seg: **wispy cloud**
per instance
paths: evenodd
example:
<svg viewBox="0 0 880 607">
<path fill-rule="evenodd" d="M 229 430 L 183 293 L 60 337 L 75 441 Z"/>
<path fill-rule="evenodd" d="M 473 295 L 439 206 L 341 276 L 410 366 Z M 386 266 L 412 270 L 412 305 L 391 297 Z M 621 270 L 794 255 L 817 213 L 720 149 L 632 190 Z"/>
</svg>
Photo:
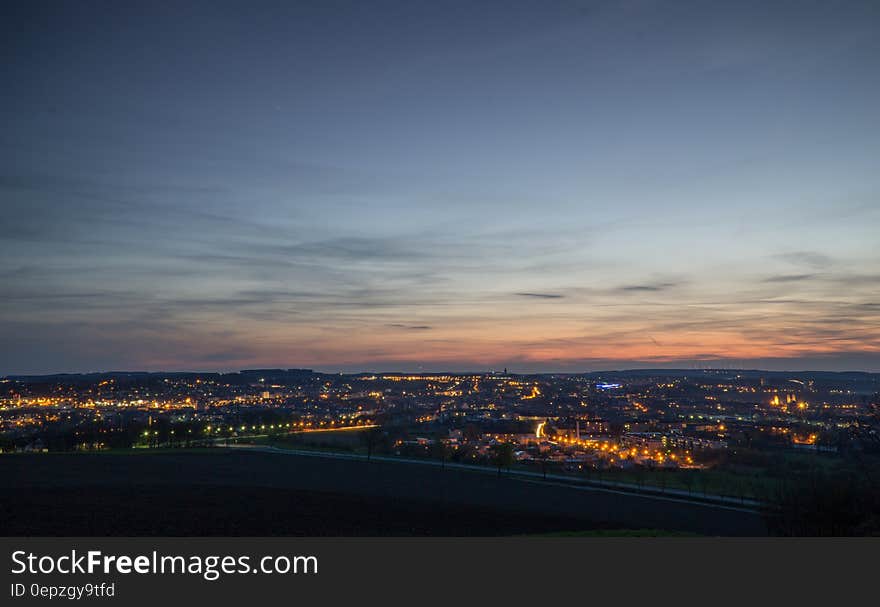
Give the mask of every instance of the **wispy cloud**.
<svg viewBox="0 0 880 607">
<path fill-rule="evenodd" d="M 546 293 L 524 292 L 519 292 L 514 294 L 520 297 L 536 298 L 543 299 L 561 299 L 565 297 L 563 294 L 553 293 Z"/>
<path fill-rule="evenodd" d="M 822 269 L 831 266 L 834 262 L 833 258 L 820 252 L 810 251 L 799 251 L 784 253 L 774 255 L 773 258 L 778 259 L 796 265 L 804 266 L 816 269 Z"/>
<path fill-rule="evenodd" d="M 618 292 L 656 292 L 665 291 L 677 287 L 680 283 L 672 282 L 659 282 L 661 283 L 639 284 L 622 286 L 616 289 Z"/>
<path fill-rule="evenodd" d="M 764 279 L 763 282 L 770 283 L 784 283 L 805 281 L 810 280 L 816 277 L 816 274 L 792 274 L 788 275 L 776 275 Z"/>
</svg>

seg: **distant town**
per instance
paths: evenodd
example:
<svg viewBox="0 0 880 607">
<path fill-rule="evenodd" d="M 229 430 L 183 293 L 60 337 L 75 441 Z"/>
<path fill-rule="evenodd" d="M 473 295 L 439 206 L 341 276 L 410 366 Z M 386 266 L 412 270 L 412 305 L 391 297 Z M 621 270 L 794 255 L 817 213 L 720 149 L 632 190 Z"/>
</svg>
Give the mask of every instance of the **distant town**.
<svg viewBox="0 0 880 607">
<path fill-rule="evenodd" d="M 635 484 L 752 499 L 768 489 L 766 467 L 806 455 L 831 459 L 850 453 L 880 454 L 880 375 L 865 373 L 796 373 L 749 371 L 630 371 L 575 374 L 525 375 L 502 371 L 456 374 L 326 374 L 303 369 L 259 369 L 230 373 L 108 373 L 77 375 L 11 376 L 0 379 L 0 449 L 2 453 L 245 446 L 264 445 L 436 460 L 580 475 Z M 715 472 L 701 481 L 699 471 Z"/>
</svg>

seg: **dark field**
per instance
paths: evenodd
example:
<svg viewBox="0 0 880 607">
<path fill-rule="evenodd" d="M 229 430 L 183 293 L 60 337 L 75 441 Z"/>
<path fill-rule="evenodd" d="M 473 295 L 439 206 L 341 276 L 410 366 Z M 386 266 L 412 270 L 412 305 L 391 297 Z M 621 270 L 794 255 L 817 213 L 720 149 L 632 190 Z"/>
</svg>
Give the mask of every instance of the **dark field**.
<svg viewBox="0 0 880 607">
<path fill-rule="evenodd" d="M 370 536 L 409 535 L 462 536 L 585 531 L 613 529 L 648 529 L 716 535 L 764 535 L 767 529 L 758 514 L 689 503 L 523 481 L 489 474 L 398 463 L 356 461 L 265 453 L 217 450 L 209 452 L 17 455 L 0 457 L 0 535 L 93 536 L 118 535 L 211 536 Z"/>
</svg>

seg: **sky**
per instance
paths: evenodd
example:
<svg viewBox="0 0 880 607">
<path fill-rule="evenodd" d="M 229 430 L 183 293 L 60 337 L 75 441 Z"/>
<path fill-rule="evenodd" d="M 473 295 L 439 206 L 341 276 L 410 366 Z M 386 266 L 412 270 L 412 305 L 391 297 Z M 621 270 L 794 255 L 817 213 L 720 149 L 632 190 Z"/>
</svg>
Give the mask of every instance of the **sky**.
<svg viewBox="0 0 880 607">
<path fill-rule="evenodd" d="M 261 367 L 303 367 L 329 371 L 451 370 L 580 371 L 645 367 L 880 370 L 880 2 L 577 1 L 65 2 L 3 2 L 0 17 L 0 374 L 116 370 L 231 370 Z"/>
</svg>

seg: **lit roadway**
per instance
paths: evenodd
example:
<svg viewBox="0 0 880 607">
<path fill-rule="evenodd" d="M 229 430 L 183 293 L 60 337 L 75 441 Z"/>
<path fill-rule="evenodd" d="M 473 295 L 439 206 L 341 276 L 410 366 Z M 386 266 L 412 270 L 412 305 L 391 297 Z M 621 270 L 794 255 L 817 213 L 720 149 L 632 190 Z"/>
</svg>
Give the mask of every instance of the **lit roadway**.
<svg viewBox="0 0 880 607">
<path fill-rule="evenodd" d="M 523 470 L 509 470 L 508 474 L 528 482 L 567 487 L 578 490 L 597 491 L 630 495 L 634 493 L 646 498 L 664 501 L 703 505 L 708 507 L 753 513 L 758 512 L 762 504 L 758 501 L 711 494 L 707 495 L 695 495 L 683 490 L 667 488 L 664 492 L 657 488 L 639 488 L 636 484 L 605 481 L 580 479 L 569 476 L 548 473 L 545 478 L 543 473 Z M 367 455 L 332 452 L 322 452 L 294 449 L 285 449 L 272 446 L 241 444 L 231 444 L 226 447 L 254 451 L 299 456 L 366 461 Z M 452 462 L 442 462 L 435 460 L 373 455 L 370 459 L 377 461 L 453 468 L 483 473 L 497 474 L 497 468 L 493 467 Z"/>
</svg>

